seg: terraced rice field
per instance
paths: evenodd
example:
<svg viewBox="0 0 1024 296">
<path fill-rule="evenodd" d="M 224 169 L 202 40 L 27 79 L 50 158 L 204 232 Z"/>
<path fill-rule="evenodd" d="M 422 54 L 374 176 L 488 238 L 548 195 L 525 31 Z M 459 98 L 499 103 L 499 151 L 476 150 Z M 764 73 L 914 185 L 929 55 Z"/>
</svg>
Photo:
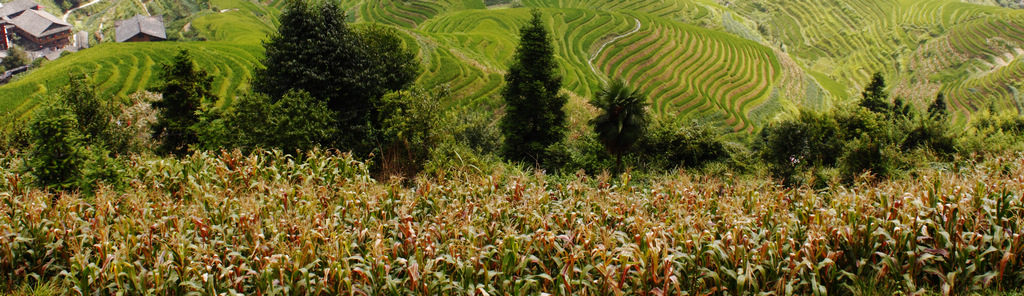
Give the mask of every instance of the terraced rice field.
<svg viewBox="0 0 1024 296">
<path fill-rule="evenodd" d="M 747 116 L 747 111 L 766 98 L 781 70 L 778 63 L 770 49 L 736 37 L 671 22 L 660 22 L 653 19 L 643 19 L 642 23 L 648 24 L 639 33 L 618 41 L 622 45 L 601 54 L 597 61 L 603 71 L 645 87 L 653 101 L 654 109 L 661 113 L 676 111 L 687 113 L 697 112 L 704 113 L 723 111 L 728 115 L 727 121 L 738 130 L 754 128 Z"/>
<path fill-rule="evenodd" d="M 1024 13 L 993 6 L 978 5 L 949 0 L 910 1 L 904 0 L 893 2 L 865 0 L 836 1 L 786 0 L 773 1 L 756 0 L 738 2 L 734 8 L 745 15 L 769 19 L 765 24 L 769 42 L 781 47 L 811 70 L 832 78 L 845 85 L 854 98 L 873 72 L 882 72 L 896 82 L 892 92 L 921 106 L 930 102 L 940 90 L 956 101 L 957 120 L 962 122 L 981 105 L 993 100 L 998 108 L 1011 108 L 1007 87 L 1018 84 L 1013 75 L 1000 73 L 1014 73 L 1013 67 L 1012 61 L 1018 56 L 1017 49 L 1024 46 L 1020 22 L 1024 19 Z M 996 58 L 1005 62 L 995 63 Z"/>
<path fill-rule="evenodd" d="M 961 123 L 979 108 L 994 104 L 998 108 L 1019 108 L 1015 100 L 1021 77 L 1020 49 L 1024 47 L 1024 12 L 947 0 L 885 2 L 874 0 L 828 1 L 804 0 L 753 0 L 726 4 L 705 0 L 633 0 L 611 1 L 559 0 L 523 0 L 524 8 L 499 9 L 484 6 L 480 0 L 341 0 L 351 22 L 383 24 L 397 28 L 410 47 L 418 51 L 424 69 L 417 85 L 427 89 L 445 85 L 454 93 L 449 105 L 487 105 L 499 108 L 503 74 L 517 45 L 518 29 L 528 19 L 530 8 L 540 8 L 551 33 L 566 91 L 582 98 L 592 96 L 604 81 L 620 78 L 649 95 L 655 113 L 665 116 L 679 114 L 722 114 L 735 130 L 754 131 L 780 114 L 806 107 L 821 111 L 843 100 L 854 99 L 873 72 L 880 71 L 893 78 L 892 92 L 922 106 L 941 91 L 946 93 Z M 179 48 L 189 48 L 202 55 L 201 64 L 217 75 L 216 92 L 227 100 L 247 88 L 246 81 L 258 61 L 261 40 L 273 32 L 285 1 L 215 0 L 207 4 L 227 12 L 203 10 L 189 25 L 211 42 L 152 45 L 102 45 L 55 62 L 0 88 L 0 111 L 8 118 L 19 118 L 38 104 L 39 99 L 68 78 L 58 74 L 77 69 L 94 72 L 103 94 L 123 95 L 154 85 L 159 64 Z M 135 11 L 126 0 L 112 5 L 98 6 L 82 17 L 85 25 Z"/>
<path fill-rule="evenodd" d="M 214 78 L 212 86 L 215 94 L 228 100 L 217 103 L 222 104 L 229 102 L 233 95 L 247 88 L 247 81 L 261 53 L 257 46 L 243 46 L 233 43 L 212 42 L 198 43 L 176 43 L 164 42 L 126 44 L 106 43 L 89 50 L 69 55 L 35 71 L 28 76 L 3 86 L 3 97 L 0 103 L 0 110 L 7 110 L 2 122 L 10 122 L 27 116 L 30 110 L 49 99 L 49 95 L 68 82 L 69 73 L 85 73 L 91 76 L 101 96 L 120 97 L 155 86 L 158 82 L 161 64 L 169 63 L 174 55 L 181 49 L 188 49 L 200 66 L 208 71 Z"/>
<path fill-rule="evenodd" d="M 730 123 L 738 130 L 751 129 L 756 125 L 746 117 L 749 110 L 766 99 L 781 71 L 777 60 L 769 48 L 722 33 L 667 21 L 655 16 L 636 12 L 622 13 L 573 8 L 544 8 L 543 12 L 552 34 L 566 89 L 581 96 L 591 96 L 607 78 L 624 79 L 649 94 L 656 111 L 661 114 L 695 112 L 727 112 Z M 457 12 L 422 23 L 421 30 L 437 43 L 445 45 L 443 50 L 435 49 L 429 53 L 427 75 L 430 83 L 447 83 L 457 93 L 484 101 L 498 90 L 480 92 L 479 86 L 501 85 L 500 76 L 515 47 L 515 30 L 528 19 L 528 12 L 522 9 L 497 11 L 471 11 Z M 456 57 L 461 57 L 462 65 L 449 63 Z"/>
<path fill-rule="evenodd" d="M 8 123 L 27 118 L 35 107 L 49 99 L 59 87 L 66 84 L 70 73 L 84 73 L 92 77 L 100 95 L 115 98 L 121 98 L 138 91 L 148 89 L 158 85 L 161 65 L 168 62 L 180 50 L 186 49 L 194 56 L 197 63 L 214 77 L 213 90 L 222 100 L 213 103 L 219 106 L 230 103 L 235 95 L 248 89 L 248 80 L 262 55 L 261 40 L 269 33 L 275 30 L 272 24 L 276 22 L 277 9 L 243 0 L 215 0 L 216 4 L 227 9 L 238 8 L 227 12 L 207 15 L 193 20 L 193 28 L 212 41 L 204 42 L 106 43 L 102 43 L 91 48 L 65 56 L 0 87 L 0 122 Z"/>
</svg>

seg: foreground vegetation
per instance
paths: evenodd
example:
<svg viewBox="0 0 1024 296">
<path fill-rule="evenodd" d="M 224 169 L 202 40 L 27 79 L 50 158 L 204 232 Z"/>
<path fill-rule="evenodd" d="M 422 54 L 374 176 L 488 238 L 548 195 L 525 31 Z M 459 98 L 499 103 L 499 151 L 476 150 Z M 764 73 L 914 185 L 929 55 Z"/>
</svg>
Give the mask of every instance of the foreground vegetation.
<svg viewBox="0 0 1024 296">
<path fill-rule="evenodd" d="M 366 166 L 345 154 L 315 150 L 298 157 L 260 150 L 246 156 L 238 152 L 197 153 L 181 159 L 133 157 L 123 169 L 128 186 L 121 191 L 105 186 L 89 196 L 72 193 L 52 193 L 29 187 L 31 175 L 16 172 L 22 161 L 14 155 L 0 159 L 3 188 L 0 198 L 0 281 L 6 287 L 30 287 L 49 282 L 47 289 L 85 294 L 180 294 L 191 293 L 404 295 L 409 294 L 669 294 L 718 292 L 735 295 L 770 291 L 778 295 L 881 294 L 924 291 L 953 294 L 982 289 L 999 290 L 1024 286 L 1023 237 L 1024 154 L 1005 155 L 981 162 L 917 171 L 913 180 L 871 182 L 869 175 L 852 187 L 836 186 L 821 190 L 786 189 L 767 179 L 692 175 L 684 172 L 643 180 L 582 175 L 561 179 L 511 170 L 480 174 L 450 170 L 438 178 L 418 178 L 412 186 L 370 179 Z"/>
</svg>

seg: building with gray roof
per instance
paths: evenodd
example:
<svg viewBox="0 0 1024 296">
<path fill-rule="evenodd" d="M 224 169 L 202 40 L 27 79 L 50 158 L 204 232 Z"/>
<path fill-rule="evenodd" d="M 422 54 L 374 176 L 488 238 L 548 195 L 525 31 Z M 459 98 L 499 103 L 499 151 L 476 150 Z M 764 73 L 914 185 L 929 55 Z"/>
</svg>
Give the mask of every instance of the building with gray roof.
<svg viewBox="0 0 1024 296">
<path fill-rule="evenodd" d="M 138 15 L 126 20 L 120 20 L 115 23 L 116 42 L 137 42 L 160 41 L 166 40 L 166 33 L 162 16 L 147 16 Z"/>
<path fill-rule="evenodd" d="M 5 22 L 14 27 L 12 31 L 17 33 L 30 43 L 26 47 L 30 49 L 49 48 L 61 48 L 69 44 L 71 34 L 72 26 L 66 22 L 42 10 L 42 6 L 31 0 L 16 0 L 0 6 L 0 22 Z"/>
<path fill-rule="evenodd" d="M 41 10 L 43 6 L 31 0 L 15 0 L 1 5 L 0 6 L 0 17 L 6 17 L 10 19 L 16 17 L 22 13 L 27 10 Z"/>
<path fill-rule="evenodd" d="M 68 45 L 72 26 L 66 22 L 46 12 L 35 10 L 26 10 L 17 17 L 11 19 L 11 23 L 16 27 L 20 35 L 33 43 L 39 48 L 58 48 Z"/>
</svg>

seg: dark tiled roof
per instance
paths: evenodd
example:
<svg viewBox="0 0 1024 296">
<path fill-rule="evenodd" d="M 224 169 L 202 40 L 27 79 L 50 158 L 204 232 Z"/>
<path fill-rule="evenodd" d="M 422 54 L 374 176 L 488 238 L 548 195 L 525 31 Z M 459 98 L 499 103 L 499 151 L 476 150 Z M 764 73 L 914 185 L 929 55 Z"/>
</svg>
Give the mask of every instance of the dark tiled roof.
<svg viewBox="0 0 1024 296">
<path fill-rule="evenodd" d="M 115 22 L 116 32 L 116 42 L 123 42 L 131 38 L 140 34 L 144 34 L 162 39 L 166 39 L 166 34 L 162 16 L 148 16 L 136 15 L 136 16 L 126 20 L 122 20 Z"/>
<path fill-rule="evenodd" d="M 32 0 L 15 0 L 8 3 L 3 4 L 0 8 L 0 16 L 12 16 L 20 13 L 26 10 L 30 10 L 40 5 Z"/>
<path fill-rule="evenodd" d="M 47 36 L 61 32 L 71 30 L 71 25 L 56 17 L 45 12 L 33 10 L 28 10 L 17 17 L 12 19 L 11 23 L 23 31 L 37 38 Z"/>
</svg>

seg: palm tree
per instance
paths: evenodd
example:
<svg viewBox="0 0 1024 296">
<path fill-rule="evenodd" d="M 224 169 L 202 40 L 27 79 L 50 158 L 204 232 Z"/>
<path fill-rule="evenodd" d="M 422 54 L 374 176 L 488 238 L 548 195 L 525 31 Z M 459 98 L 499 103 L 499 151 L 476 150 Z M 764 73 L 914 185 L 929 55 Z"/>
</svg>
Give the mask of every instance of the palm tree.
<svg viewBox="0 0 1024 296">
<path fill-rule="evenodd" d="M 616 155 L 616 171 L 620 171 L 622 166 L 622 155 L 630 150 L 633 145 L 645 134 L 648 121 L 648 116 L 646 111 L 647 101 L 639 91 L 632 90 L 621 80 L 616 80 L 610 85 L 603 87 L 589 103 L 600 110 L 601 114 L 589 122 L 593 127 L 599 139 L 610 153 Z"/>
</svg>

